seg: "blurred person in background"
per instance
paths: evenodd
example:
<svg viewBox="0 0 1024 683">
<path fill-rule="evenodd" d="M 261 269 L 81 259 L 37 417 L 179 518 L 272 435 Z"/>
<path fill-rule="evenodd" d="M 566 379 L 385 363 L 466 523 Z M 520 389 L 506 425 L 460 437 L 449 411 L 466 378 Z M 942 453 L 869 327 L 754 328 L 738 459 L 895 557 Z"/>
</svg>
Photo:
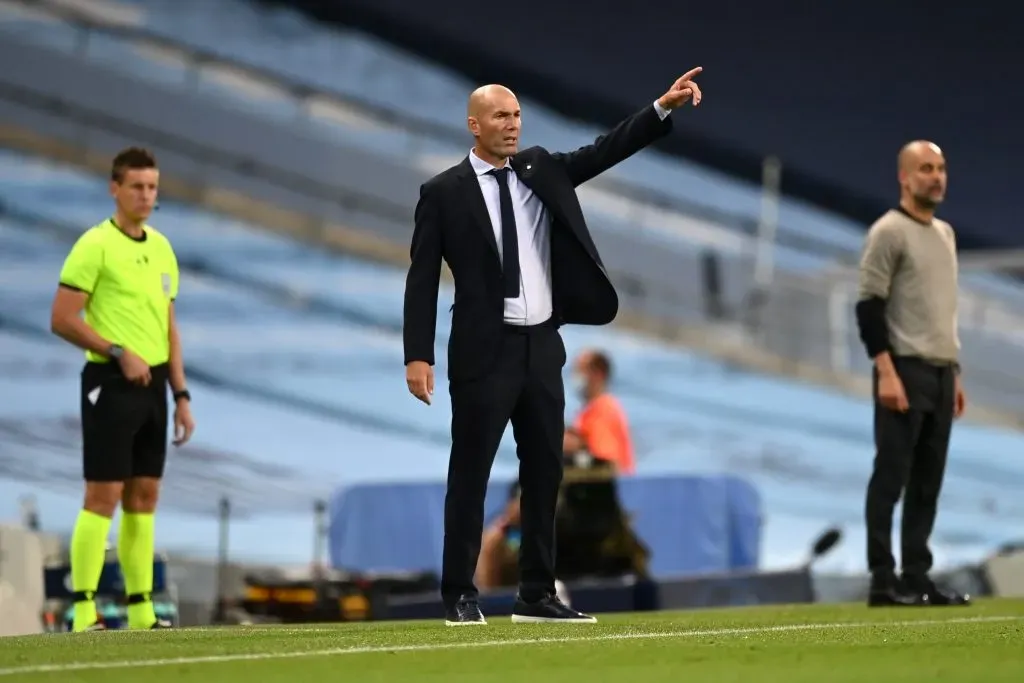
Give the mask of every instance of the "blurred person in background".
<svg viewBox="0 0 1024 683">
<path fill-rule="evenodd" d="M 562 576 L 563 569 L 577 575 L 620 576 L 626 574 L 645 574 L 647 559 L 646 550 L 628 527 L 628 523 L 613 499 L 611 507 L 623 523 L 604 524 L 598 539 L 584 537 L 582 552 L 577 539 L 578 525 L 573 521 L 572 501 L 563 497 L 560 504 L 558 543 L 569 551 L 559 554 L 558 576 Z M 517 480 L 511 487 L 504 509 L 486 528 L 483 534 L 475 578 L 476 586 L 484 593 L 515 587 L 519 581 L 519 549 L 521 541 L 521 528 L 520 487 Z M 555 591 L 562 602 L 569 606 L 568 587 L 560 580 L 555 580 Z M 605 516 L 602 511 L 584 510 L 583 514 L 591 520 Z"/>
<path fill-rule="evenodd" d="M 504 509 L 492 523 L 485 529 L 482 539 L 480 555 L 478 560 L 475 579 L 477 587 L 482 590 L 490 590 L 501 587 L 509 587 L 518 585 L 518 558 L 521 535 L 520 487 L 517 480 L 512 486 Z"/>
<path fill-rule="evenodd" d="M 483 530 L 486 487 L 499 444 L 510 420 L 515 434 L 522 490 L 519 592 L 512 615 L 513 622 L 594 623 L 596 619 L 565 606 L 555 593 L 555 513 L 563 473 L 564 391 L 562 372 L 566 357 L 559 329 L 563 324 L 609 324 L 617 314 L 618 298 L 588 228 L 575 189 L 670 133 L 673 109 L 702 100 L 695 78 L 702 70 L 696 67 L 677 79 L 666 92 L 590 144 L 568 153 L 554 153 L 537 146 L 520 151 L 521 112 L 518 100 L 508 88 L 494 84 L 478 88 L 469 98 L 466 123 L 475 143 L 465 159 L 422 184 L 416 208 L 404 302 L 404 355 L 408 390 L 427 405 L 433 393 L 437 306 L 442 261 L 448 263 L 455 285 L 448 359 L 452 444 L 448 471 L 441 592 L 448 626 L 485 624 L 474 580 Z"/>
<path fill-rule="evenodd" d="M 860 335 L 873 364 L 875 457 L 866 497 L 867 557 L 871 580 L 869 604 L 873 606 L 904 605 L 960 605 L 969 603 L 969 598 L 936 585 L 928 575 L 934 562 L 928 543 L 936 518 L 953 421 L 964 413 L 966 400 L 960 376 L 957 310 L 958 300 L 958 271 L 955 234 L 950 224 L 934 216 L 947 190 L 947 162 L 937 144 L 921 140 L 906 144 L 898 154 L 899 205 L 885 213 L 868 230 L 861 259 L 859 292 L 856 314 Z M 892 527 L 895 505 L 903 496 L 902 540 L 902 577 L 896 577 L 892 545 Z"/>
<path fill-rule="evenodd" d="M 618 475 L 635 473 L 634 452 L 627 418 L 618 400 L 608 390 L 613 365 L 606 353 L 596 350 L 582 352 L 575 361 L 572 373 L 572 385 L 584 402 L 583 406 L 573 426 L 566 429 L 563 439 L 563 451 L 570 460 L 581 454 L 588 454 L 602 463 L 610 464 Z"/>
<path fill-rule="evenodd" d="M 517 480 L 511 487 L 505 508 L 498 516 L 484 531 L 475 579 L 477 587 L 483 592 L 518 586 L 519 577 L 518 559 L 521 536 L 520 486 Z M 568 589 L 562 581 L 556 579 L 555 586 L 556 594 L 565 605 L 570 605 Z"/>
<path fill-rule="evenodd" d="M 646 577 L 650 552 L 636 533 L 629 515 L 623 508 L 618 495 L 617 477 L 635 474 L 634 454 L 628 421 L 619 401 L 609 391 L 613 365 L 607 354 L 598 350 L 584 350 L 573 362 L 570 384 L 584 403 L 574 423 L 565 429 L 563 444 L 566 469 L 557 518 L 558 567 L 560 576 L 568 580 L 630 576 Z"/>
</svg>

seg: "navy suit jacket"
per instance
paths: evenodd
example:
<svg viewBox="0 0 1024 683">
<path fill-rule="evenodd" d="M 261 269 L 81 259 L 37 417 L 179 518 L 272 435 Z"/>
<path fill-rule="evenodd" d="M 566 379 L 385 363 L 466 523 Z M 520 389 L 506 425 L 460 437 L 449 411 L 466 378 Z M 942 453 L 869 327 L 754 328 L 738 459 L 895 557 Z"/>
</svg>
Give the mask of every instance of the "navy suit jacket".
<svg viewBox="0 0 1024 683">
<path fill-rule="evenodd" d="M 454 278 L 455 292 L 448 352 L 448 376 L 451 381 L 469 380 L 489 370 L 499 349 L 504 313 L 502 270 L 495 236 L 476 176 L 468 158 L 423 183 L 417 205 L 405 291 L 403 338 L 406 364 L 419 360 L 433 365 L 439 281 L 442 259 L 448 264 Z M 551 216 L 551 257 L 554 323 L 567 324 L 603 325 L 612 322 L 618 313 L 618 298 L 584 218 L 575 188 L 668 134 L 672 127 L 671 115 L 662 120 L 650 104 L 589 144 L 571 152 L 553 153 L 541 147 L 531 147 L 516 154 L 509 162 L 518 177 L 543 203 Z"/>
</svg>

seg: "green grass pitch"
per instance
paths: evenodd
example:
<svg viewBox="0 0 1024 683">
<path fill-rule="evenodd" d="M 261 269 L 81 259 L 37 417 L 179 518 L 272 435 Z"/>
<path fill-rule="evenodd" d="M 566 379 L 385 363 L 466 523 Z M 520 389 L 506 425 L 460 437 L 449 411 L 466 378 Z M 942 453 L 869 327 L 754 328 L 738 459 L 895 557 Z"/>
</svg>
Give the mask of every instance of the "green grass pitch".
<svg viewBox="0 0 1024 683">
<path fill-rule="evenodd" d="M 450 628 L 441 621 L 184 629 L 171 631 L 62 634 L 0 639 L 0 683 L 187 682 L 315 683 L 332 681 L 385 682 L 422 681 L 490 683 L 522 681 L 661 683 L 692 681 L 780 683 L 815 682 L 1018 682 L 1024 680 L 1024 600 L 984 600 L 969 607 L 872 609 L 857 605 L 818 605 L 604 615 L 596 625 L 512 625 L 507 617 L 491 617 L 488 626 Z"/>
</svg>

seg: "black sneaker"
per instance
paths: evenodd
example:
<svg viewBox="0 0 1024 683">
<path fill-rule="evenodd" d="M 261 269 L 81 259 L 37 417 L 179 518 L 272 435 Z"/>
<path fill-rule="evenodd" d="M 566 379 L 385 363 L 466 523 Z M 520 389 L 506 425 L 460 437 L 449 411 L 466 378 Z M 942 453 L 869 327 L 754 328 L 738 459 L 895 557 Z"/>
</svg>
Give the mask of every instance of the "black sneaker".
<svg viewBox="0 0 1024 683">
<path fill-rule="evenodd" d="M 565 604 L 555 595 L 550 595 L 536 602 L 526 603 L 518 595 L 511 619 L 513 623 L 596 623 L 597 619 L 573 609 Z"/>
<path fill-rule="evenodd" d="M 962 595 L 956 591 L 936 585 L 929 577 L 905 577 L 903 581 L 909 590 L 922 596 L 926 604 L 936 606 L 965 606 L 970 604 L 970 596 L 966 594 Z"/>
<path fill-rule="evenodd" d="M 451 607 L 446 609 L 446 618 L 445 622 L 447 626 L 480 625 L 486 625 L 486 621 L 482 613 L 477 598 L 468 596 L 463 596 Z"/>
<path fill-rule="evenodd" d="M 903 607 L 924 606 L 928 604 L 928 594 L 910 590 L 894 576 L 887 577 L 873 577 L 868 598 L 868 607 Z"/>
<path fill-rule="evenodd" d="M 163 619 L 157 618 L 155 622 L 149 627 L 151 631 L 152 630 L 172 629 L 173 625 L 170 621 Z"/>
</svg>

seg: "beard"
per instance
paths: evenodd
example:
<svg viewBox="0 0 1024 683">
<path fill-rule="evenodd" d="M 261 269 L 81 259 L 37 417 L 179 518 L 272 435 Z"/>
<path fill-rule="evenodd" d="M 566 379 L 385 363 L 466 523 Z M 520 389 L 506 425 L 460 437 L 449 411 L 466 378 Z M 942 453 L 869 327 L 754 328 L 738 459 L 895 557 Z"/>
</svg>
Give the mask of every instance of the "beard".
<svg viewBox="0 0 1024 683">
<path fill-rule="evenodd" d="M 926 194 L 920 194 L 913 197 L 915 203 L 918 208 L 932 210 L 938 207 L 942 202 L 945 196 L 941 196 L 937 198 Z"/>
</svg>

